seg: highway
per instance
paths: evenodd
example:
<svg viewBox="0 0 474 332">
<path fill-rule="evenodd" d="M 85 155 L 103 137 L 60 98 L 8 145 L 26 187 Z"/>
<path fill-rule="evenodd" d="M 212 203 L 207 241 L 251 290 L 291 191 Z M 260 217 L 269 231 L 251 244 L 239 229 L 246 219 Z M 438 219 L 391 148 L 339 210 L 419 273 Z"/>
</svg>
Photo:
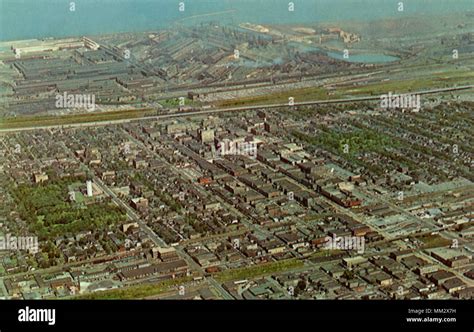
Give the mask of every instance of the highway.
<svg viewBox="0 0 474 332">
<path fill-rule="evenodd" d="M 58 129 L 75 128 L 101 126 L 127 123 L 145 120 L 158 120 L 194 116 L 198 116 L 232 112 L 241 112 L 255 110 L 261 110 L 288 107 L 293 107 L 315 105 L 340 104 L 356 102 L 380 100 L 380 95 L 375 96 L 371 96 L 348 98 L 344 99 L 320 100 L 301 102 L 296 102 L 291 106 L 287 103 L 268 104 L 251 106 L 246 106 L 216 109 L 211 109 L 196 111 L 178 112 L 153 116 L 146 116 L 138 118 L 129 119 L 109 120 L 90 122 L 86 122 L 67 124 L 62 124 L 42 126 L 31 126 L 16 128 L 10 128 L 0 129 L 0 133 L 5 133 L 25 131 L 30 131 L 42 129 Z M 410 92 L 409 94 L 426 95 L 473 89 L 474 85 L 465 85 L 465 86 L 442 88 Z"/>
</svg>

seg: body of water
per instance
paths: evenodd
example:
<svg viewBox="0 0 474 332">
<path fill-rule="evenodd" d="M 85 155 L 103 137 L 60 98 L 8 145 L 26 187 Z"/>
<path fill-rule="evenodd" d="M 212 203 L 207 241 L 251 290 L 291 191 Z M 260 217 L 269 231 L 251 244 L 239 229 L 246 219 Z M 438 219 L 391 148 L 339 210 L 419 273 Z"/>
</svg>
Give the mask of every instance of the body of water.
<svg viewBox="0 0 474 332">
<path fill-rule="evenodd" d="M 288 10 L 288 0 L 73 0 L 0 0 L 0 41 L 36 38 L 93 35 L 120 32 L 147 31 L 165 28 L 178 21 L 185 23 L 193 23 L 212 20 L 224 23 L 238 23 L 247 22 L 265 24 L 287 24 L 353 20 L 361 21 L 408 15 L 460 12 L 474 9 L 474 0 L 404 0 L 404 12 L 397 12 L 398 1 L 394 0 L 293 0 L 294 12 Z M 184 11 L 179 11 L 179 2 L 184 2 L 185 6 Z M 70 10 L 71 2 L 75 2 L 75 11 Z"/>
</svg>

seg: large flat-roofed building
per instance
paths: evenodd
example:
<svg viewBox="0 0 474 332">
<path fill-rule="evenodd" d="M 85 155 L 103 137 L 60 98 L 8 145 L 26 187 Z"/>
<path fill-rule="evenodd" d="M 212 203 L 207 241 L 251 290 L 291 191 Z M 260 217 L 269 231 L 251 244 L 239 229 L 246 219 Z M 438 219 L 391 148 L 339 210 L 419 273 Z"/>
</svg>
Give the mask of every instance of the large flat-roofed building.
<svg viewBox="0 0 474 332">
<path fill-rule="evenodd" d="M 158 258 L 165 262 L 173 261 L 179 259 L 179 257 L 177 253 L 175 248 L 171 247 L 166 247 L 168 248 L 162 247 L 154 247 L 156 248 L 152 248 L 152 255 L 154 258 Z"/>
<path fill-rule="evenodd" d="M 46 41 L 42 40 L 31 40 L 15 42 L 15 44 L 11 45 L 11 48 L 15 54 L 20 56 L 23 54 L 31 53 L 48 52 L 57 51 L 63 49 L 72 49 L 84 47 L 84 41 L 77 39 L 63 39 L 59 40 L 50 40 Z"/>
</svg>

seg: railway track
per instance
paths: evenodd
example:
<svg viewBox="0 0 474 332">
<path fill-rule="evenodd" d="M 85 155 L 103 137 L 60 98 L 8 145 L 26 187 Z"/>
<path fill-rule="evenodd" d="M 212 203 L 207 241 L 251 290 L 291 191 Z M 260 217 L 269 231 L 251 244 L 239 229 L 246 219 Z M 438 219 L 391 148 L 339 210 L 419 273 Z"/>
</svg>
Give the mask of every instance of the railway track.
<svg viewBox="0 0 474 332">
<path fill-rule="evenodd" d="M 4 133 L 24 131 L 29 131 L 41 129 L 59 129 L 101 126 L 115 124 L 127 123 L 145 120 L 156 120 L 205 115 L 223 113 L 242 112 L 254 110 L 261 110 L 288 107 L 295 107 L 315 105 L 338 104 L 380 100 L 380 96 L 368 96 L 343 99 L 319 100 L 300 102 L 295 102 L 291 105 L 287 103 L 267 104 L 251 106 L 232 107 L 230 108 L 184 111 L 177 111 L 172 113 L 150 116 L 145 116 L 137 118 L 128 118 L 113 120 L 90 121 L 86 121 L 78 123 L 50 125 L 27 126 L 23 127 L 0 129 L 0 133 Z M 474 85 L 465 85 L 465 86 L 442 88 L 410 92 L 410 94 L 426 95 L 473 89 Z"/>
</svg>

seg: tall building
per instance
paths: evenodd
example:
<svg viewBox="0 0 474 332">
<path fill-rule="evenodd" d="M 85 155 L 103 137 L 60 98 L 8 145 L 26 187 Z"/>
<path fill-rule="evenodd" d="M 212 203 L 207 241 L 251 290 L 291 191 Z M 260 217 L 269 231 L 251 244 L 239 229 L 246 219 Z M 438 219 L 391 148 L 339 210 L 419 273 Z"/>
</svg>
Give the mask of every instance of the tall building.
<svg viewBox="0 0 474 332">
<path fill-rule="evenodd" d="M 212 129 L 200 129 L 199 132 L 199 139 L 200 139 L 202 143 L 209 143 L 214 141 L 214 130 Z"/>
</svg>

